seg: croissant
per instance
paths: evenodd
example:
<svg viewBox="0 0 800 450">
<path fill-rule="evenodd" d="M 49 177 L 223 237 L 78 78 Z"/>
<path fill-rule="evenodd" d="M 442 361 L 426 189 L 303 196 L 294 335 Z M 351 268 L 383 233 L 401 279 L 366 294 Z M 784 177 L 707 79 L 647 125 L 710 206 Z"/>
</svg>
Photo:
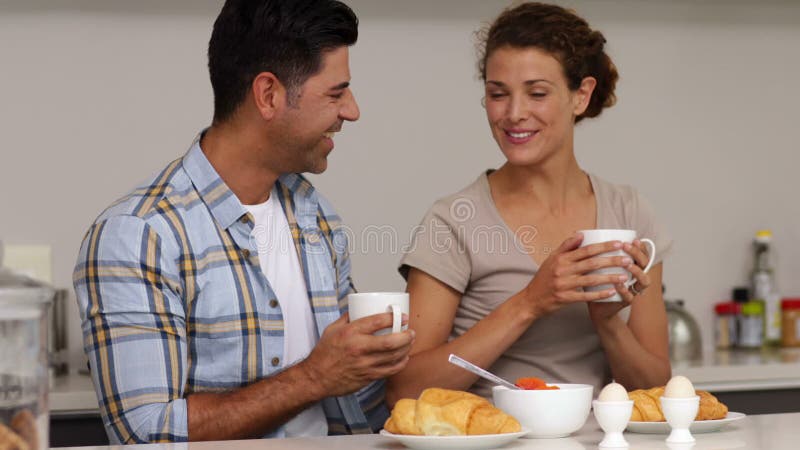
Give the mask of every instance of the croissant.
<svg viewBox="0 0 800 450">
<path fill-rule="evenodd" d="M 451 435 L 473 435 L 519 432 L 522 428 L 516 419 L 496 408 L 483 398 L 470 393 L 436 388 L 430 388 L 423 391 L 418 400 L 404 399 L 398 401 L 384 427 L 390 433 L 401 434 L 446 436 Z"/>
<path fill-rule="evenodd" d="M 18 435 L 10 429 L 1 423 L 0 424 L 0 450 L 30 450 L 30 448 L 26 442 Z"/>
<path fill-rule="evenodd" d="M 665 421 L 660 404 L 659 397 L 663 396 L 664 390 L 664 386 L 644 390 L 640 389 L 629 392 L 629 398 L 634 401 L 633 411 L 631 417 L 631 421 L 657 422 L 661 422 Z M 707 391 L 697 390 L 696 392 L 700 399 L 700 403 L 697 415 L 695 420 L 710 420 L 721 419 L 726 417 L 728 410 L 727 406 L 721 402 L 714 396 Z"/>
<path fill-rule="evenodd" d="M 393 408 L 390 418 L 385 423 L 384 428 L 388 431 L 394 434 L 415 435 L 423 435 L 422 431 L 416 426 L 415 419 L 415 414 L 416 400 L 406 398 L 398 401 Z"/>
<path fill-rule="evenodd" d="M 725 418 L 728 412 L 728 408 L 725 404 L 721 402 L 713 395 L 705 391 L 697 391 L 697 393 L 700 397 L 700 406 L 695 420 L 713 420 Z"/>
<path fill-rule="evenodd" d="M 661 422 L 665 421 L 660 405 L 659 397 L 663 395 L 664 387 L 656 387 L 648 390 L 635 390 L 628 393 L 629 399 L 634 401 L 633 409 L 630 421 L 655 422 Z"/>
<path fill-rule="evenodd" d="M 10 423 L 12 430 L 18 434 L 28 445 L 30 449 L 35 449 L 39 448 L 38 441 L 38 437 L 36 427 L 36 419 L 32 413 L 29 410 L 25 409 L 16 413 L 13 417 Z"/>
</svg>

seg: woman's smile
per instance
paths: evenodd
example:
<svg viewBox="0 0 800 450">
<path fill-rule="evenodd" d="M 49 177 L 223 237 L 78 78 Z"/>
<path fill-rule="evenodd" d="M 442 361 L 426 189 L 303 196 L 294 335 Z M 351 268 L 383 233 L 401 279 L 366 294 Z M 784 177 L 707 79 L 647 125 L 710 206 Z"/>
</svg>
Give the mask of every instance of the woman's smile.
<svg viewBox="0 0 800 450">
<path fill-rule="evenodd" d="M 538 135 L 539 131 L 537 130 L 506 129 L 503 129 L 504 133 L 508 142 L 514 145 L 521 145 L 527 143 L 533 139 Z"/>
</svg>

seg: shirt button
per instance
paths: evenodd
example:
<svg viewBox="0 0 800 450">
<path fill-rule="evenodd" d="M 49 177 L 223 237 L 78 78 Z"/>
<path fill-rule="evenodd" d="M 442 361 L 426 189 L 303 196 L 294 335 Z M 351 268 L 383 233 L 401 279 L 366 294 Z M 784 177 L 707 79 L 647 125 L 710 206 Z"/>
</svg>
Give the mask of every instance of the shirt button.
<svg viewBox="0 0 800 450">
<path fill-rule="evenodd" d="M 249 258 L 251 252 L 247 249 L 243 249 L 241 253 L 244 258 Z"/>
<path fill-rule="evenodd" d="M 240 219 L 241 223 L 246 224 L 250 222 L 250 219 L 248 215 L 246 214 Z"/>
<path fill-rule="evenodd" d="M 269 305 L 270 307 L 275 308 L 278 306 L 278 301 L 274 299 L 272 299 L 271 301 L 270 299 Z"/>
<path fill-rule="evenodd" d="M 280 359 L 276 357 L 273 357 L 271 361 L 272 366 L 278 366 L 280 362 Z"/>
</svg>

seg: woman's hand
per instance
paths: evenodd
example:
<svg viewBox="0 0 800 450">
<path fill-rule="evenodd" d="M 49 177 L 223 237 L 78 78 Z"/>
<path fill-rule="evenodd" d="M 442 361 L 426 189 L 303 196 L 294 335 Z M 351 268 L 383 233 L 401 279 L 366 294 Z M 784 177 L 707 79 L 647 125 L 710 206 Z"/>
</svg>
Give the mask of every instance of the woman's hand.
<svg viewBox="0 0 800 450">
<path fill-rule="evenodd" d="M 624 249 L 621 241 L 612 241 L 580 247 L 584 236 L 577 234 L 563 242 L 542 264 L 539 270 L 523 292 L 526 303 L 535 317 L 540 317 L 551 313 L 568 304 L 579 302 L 589 302 L 609 297 L 615 293 L 614 289 L 586 293 L 582 288 L 606 284 L 617 285 L 627 280 L 627 276 L 618 274 L 587 274 L 598 269 L 609 267 L 628 267 L 634 263 L 630 256 L 601 257 L 603 253 Z"/>
<path fill-rule="evenodd" d="M 631 304 L 635 299 L 635 297 L 642 293 L 651 283 L 650 277 L 642 269 L 646 267 L 649 260 L 649 256 L 643 243 L 637 239 L 630 243 L 624 243 L 622 249 L 633 258 L 633 262 L 625 267 L 637 281 L 630 287 L 626 287 L 624 282 L 615 283 L 615 289 L 622 299 L 620 302 L 593 302 L 588 304 L 591 321 L 597 325 L 601 325 L 615 316 L 618 312 Z"/>
</svg>

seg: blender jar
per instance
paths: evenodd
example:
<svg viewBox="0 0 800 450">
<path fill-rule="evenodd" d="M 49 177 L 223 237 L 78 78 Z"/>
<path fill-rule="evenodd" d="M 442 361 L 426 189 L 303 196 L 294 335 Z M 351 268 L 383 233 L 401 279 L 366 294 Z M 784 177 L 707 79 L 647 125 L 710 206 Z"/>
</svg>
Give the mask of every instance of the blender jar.
<svg viewBox="0 0 800 450">
<path fill-rule="evenodd" d="M 48 373 L 47 332 L 47 311 L 54 293 L 50 288 L 36 284 L 30 279 L 16 285 L 10 285 L 7 273 L 0 273 L 0 448 L 24 450 L 43 450 L 49 447 Z"/>
</svg>

